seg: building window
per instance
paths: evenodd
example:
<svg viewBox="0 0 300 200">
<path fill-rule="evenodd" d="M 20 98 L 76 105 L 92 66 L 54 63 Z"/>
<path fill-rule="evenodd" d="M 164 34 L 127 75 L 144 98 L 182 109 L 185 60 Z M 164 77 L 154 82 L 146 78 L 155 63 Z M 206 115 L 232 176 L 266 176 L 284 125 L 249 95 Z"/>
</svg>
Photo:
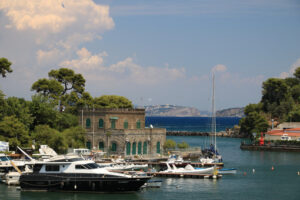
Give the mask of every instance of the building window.
<svg viewBox="0 0 300 200">
<path fill-rule="evenodd" d="M 138 142 L 138 154 L 141 155 L 142 153 L 142 142 Z"/>
<path fill-rule="evenodd" d="M 126 119 L 124 122 L 124 129 L 128 129 L 128 121 Z"/>
<path fill-rule="evenodd" d="M 131 149 L 131 144 L 129 141 L 126 145 L 126 155 L 130 155 Z"/>
<path fill-rule="evenodd" d="M 102 141 L 100 142 L 99 143 L 99 150 L 104 151 L 104 142 Z"/>
<path fill-rule="evenodd" d="M 87 118 L 86 121 L 86 128 L 90 128 L 91 126 L 91 122 L 90 118 Z"/>
<path fill-rule="evenodd" d="M 143 154 L 147 154 L 147 142 L 146 140 L 143 144 Z"/>
<path fill-rule="evenodd" d="M 139 119 L 136 123 L 136 128 L 139 129 L 141 128 L 141 123 Z"/>
<path fill-rule="evenodd" d="M 104 123 L 103 119 L 99 119 L 99 128 L 104 128 Z"/>
<path fill-rule="evenodd" d="M 117 150 L 117 143 L 116 142 L 112 142 L 112 146 L 111 150 L 112 152 L 116 152 Z"/>
<path fill-rule="evenodd" d="M 109 120 L 111 121 L 111 129 L 115 129 L 116 127 L 116 120 L 114 119 Z"/>
<path fill-rule="evenodd" d="M 156 153 L 160 154 L 160 142 L 158 140 L 156 147 L 157 145 L 157 149 Z"/>
<path fill-rule="evenodd" d="M 132 155 L 136 155 L 136 142 L 133 142 L 132 147 Z"/>
<path fill-rule="evenodd" d="M 89 141 L 86 142 L 86 147 L 89 149 L 91 149 L 91 142 Z"/>
</svg>

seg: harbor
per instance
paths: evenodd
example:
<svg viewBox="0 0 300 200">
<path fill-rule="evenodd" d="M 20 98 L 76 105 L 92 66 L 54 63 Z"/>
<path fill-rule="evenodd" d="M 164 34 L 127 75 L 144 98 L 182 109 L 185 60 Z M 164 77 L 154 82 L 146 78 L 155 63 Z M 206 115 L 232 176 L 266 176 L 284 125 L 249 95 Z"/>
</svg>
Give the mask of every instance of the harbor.
<svg viewBox="0 0 300 200">
<path fill-rule="evenodd" d="M 256 199 L 294 199 L 298 199 L 300 193 L 297 188 L 300 176 L 296 173 L 300 170 L 300 163 L 297 153 L 289 152 L 273 152 L 243 151 L 239 149 L 241 140 L 233 138 L 218 138 L 218 144 L 222 151 L 224 162 L 224 168 L 234 167 L 238 169 L 236 175 L 224 175 L 218 179 L 167 177 L 153 177 L 152 180 L 162 180 L 160 188 L 143 188 L 139 191 L 132 193 L 89 193 L 51 192 L 47 193 L 41 192 L 24 192 L 20 191 L 14 186 L 7 186 L 4 184 L 0 184 L 0 199 L 19 200 L 33 200 L 37 199 L 54 200 L 72 199 L 83 200 L 87 198 L 91 200 L 102 199 L 131 199 L 135 200 L 156 199 L 158 198 L 164 200 L 171 199 L 179 200 L 186 197 L 198 199 L 200 198 L 217 199 L 243 199 L 247 200 Z M 184 140 L 190 143 L 202 143 L 204 138 L 191 136 L 187 137 L 179 137 L 173 136 L 170 138 L 179 141 Z M 274 168 L 272 171 L 272 165 Z"/>
</svg>

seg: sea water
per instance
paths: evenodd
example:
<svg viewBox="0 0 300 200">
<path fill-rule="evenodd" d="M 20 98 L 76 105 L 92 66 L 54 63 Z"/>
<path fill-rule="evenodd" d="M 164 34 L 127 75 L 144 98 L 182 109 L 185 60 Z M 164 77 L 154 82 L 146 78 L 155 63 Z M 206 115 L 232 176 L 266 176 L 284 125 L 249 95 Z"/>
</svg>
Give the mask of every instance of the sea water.
<svg viewBox="0 0 300 200">
<path fill-rule="evenodd" d="M 216 200 L 228 199 L 241 200 L 283 200 L 287 199 L 292 200 L 300 200 L 300 176 L 297 175 L 300 170 L 300 153 L 292 152 L 277 152 L 243 151 L 239 148 L 240 144 L 243 139 L 231 138 L 223 138 L 219 137 L 217 141 L 218 148 L 223 157 L 225 168 L 237 168 L 238 172 L 234 175 L 224 175 L 221 179 L 215 180 L 183 178 L 155 178 L 163 181 L 161 188 L 155 189 L 144 189 L 138 192 L 130 193 L 99 194 L 93 193 L 79 193 L 57 192 L 22 192 L 13 187 L 9 187 L 0 183 L 0 200 L 99 200 L 111 200 L 115 199 L 130 200 L 148 200 L 152 199 L 167 200 L 211 199 Z M 169 139 L 173 139 L 177 142 L 185 141 L 192 146 L 201 146 L 205 137 L 197 136 L 168 136 Z"/>
</svg>

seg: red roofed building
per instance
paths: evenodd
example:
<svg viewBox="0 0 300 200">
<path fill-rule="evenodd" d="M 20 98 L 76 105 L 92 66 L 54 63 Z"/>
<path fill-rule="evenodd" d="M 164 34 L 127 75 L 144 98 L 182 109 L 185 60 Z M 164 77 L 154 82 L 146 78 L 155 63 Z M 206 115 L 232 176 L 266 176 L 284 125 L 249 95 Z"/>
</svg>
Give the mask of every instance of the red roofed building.
<svg viewBox="0 0 300 200">
<path fill-rule="evenodd" d="M 275 129 L 271 130 L 266 133 L 265 134 L 265 140 L 295 140 L 300 141 L 300 128 L 291 128 L 289 129 Z"/>
</svg>

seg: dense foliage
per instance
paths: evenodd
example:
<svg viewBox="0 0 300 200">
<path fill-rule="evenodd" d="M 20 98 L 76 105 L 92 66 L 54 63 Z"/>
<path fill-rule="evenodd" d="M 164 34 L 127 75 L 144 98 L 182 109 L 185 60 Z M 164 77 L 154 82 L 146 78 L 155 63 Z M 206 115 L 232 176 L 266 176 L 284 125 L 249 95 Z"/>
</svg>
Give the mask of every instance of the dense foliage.
<svg viewBox="0 0 300 200">
<path fill-rule="evenodd" d="M 300 122 L 300 67 L 295 70 L 294 77 L 289 77 L 284 79 L 278 78 L 270 78 L 263 83 L 262 88 L 262 96 L 261 101 L 257 104 L 250 104 L 244 108 L 245 117 L 241 119 L 240 124 L 241 127 L 240 132 L 245 135 L 251 137 L 252 133 L 266 132 L 273 119 L 275 123 L 279 123 L 287 121 L 292 122 Z"/>
<path fill-rule="evenodd" d="M 86 140 L 85 137 L 85 130 L 78 125 L 78 110 L 85 108 L 133 108 L 132 103 L 124 97 L 118 96 L 104 96 L 93 99 L 88 92 L 85 91 L 85 80 L 81 74 L 76 74 L 72 69 L 62 68 L 57 70 L 52 70 L 48 73 L 49 79 L 40 79 L 34 82 L 31 89 L 37 93 L 32 96 L 31 102 L 22 98 L 12 97 L 5 98 L 5 94 L 0 90 L 0 141 L 8 141 L 10 145 L 10 150 L 15 150 L 17 146 L 28 147 L 33 144 L 38 147 L 39 145 L 46 144 L 59 153 L 65 153 L 68 148 L 74 148 L 85 147 Z M 0 58 L 0 72 L 4 78 L 6 74 L 12 72 L 10 67 L 11 63 L 6 59 Z"/>
</svg>

